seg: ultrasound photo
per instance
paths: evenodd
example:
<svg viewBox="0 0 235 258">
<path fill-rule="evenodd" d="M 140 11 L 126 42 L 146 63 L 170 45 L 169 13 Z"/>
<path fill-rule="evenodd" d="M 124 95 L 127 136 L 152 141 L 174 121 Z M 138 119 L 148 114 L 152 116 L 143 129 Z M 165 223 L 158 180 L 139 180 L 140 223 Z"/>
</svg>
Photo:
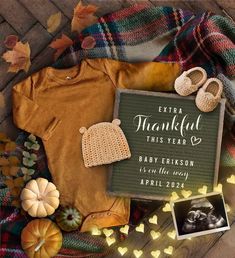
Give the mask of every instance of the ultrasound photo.
<svg viewBox="0 0 235 258">
<path fill-rule="evenodd" d="M 213 233 L 230 229 L 225 206 L 224 200 L 222 194 L 214 193 L 204 196 L 194 197 L 187 199 L 179 200 L 172 202 L 172 213 L 178 239 L 182 239 Z"/>
</svg>

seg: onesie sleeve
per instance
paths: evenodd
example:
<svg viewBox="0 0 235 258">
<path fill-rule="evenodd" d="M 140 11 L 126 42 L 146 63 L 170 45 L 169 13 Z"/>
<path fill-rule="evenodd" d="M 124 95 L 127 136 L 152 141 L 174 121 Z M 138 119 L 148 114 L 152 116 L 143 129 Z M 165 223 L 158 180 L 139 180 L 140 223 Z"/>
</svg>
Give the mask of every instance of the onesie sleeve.
<svg viewBox="0 0 235 258">
<path fill-rule="evenodd" d="M 14 86 L 12 94 L 13 106 L 13 120 L 16 126 L 41 138 L 44 140 L 48 140 L 52 135 L 55 129 L 60 122 L 60 121 L 51 111 L 44 108 L 44 107 L 37 104 L 37 90 L 35 89 L 32 77 L 28 77 L 28 78 Z"/>
<path fill-rule="evenodd" d="M 144 90 L 157 91 L 174 91 L 174 82 L 176 78 L 180 75 L 180 65 L 177 63 L 150 62 L 129 63 L 118 61 L 110 59 L 103 59 L 104 65 L 106 72 L 110 77 L 113 83 L 116 87 L 132 89 Z"/>
</svg>

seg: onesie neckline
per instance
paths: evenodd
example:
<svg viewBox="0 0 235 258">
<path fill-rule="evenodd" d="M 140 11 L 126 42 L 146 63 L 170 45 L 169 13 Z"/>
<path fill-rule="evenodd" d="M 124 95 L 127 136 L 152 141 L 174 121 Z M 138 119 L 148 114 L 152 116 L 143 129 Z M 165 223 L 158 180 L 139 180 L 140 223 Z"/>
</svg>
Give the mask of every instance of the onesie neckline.
<svg viewBox="0 0 235 258">
<path fill-rule="evenodd" d="M 72 84 L 77 82 L 80 81 L 83 76 L 84 70 L 85 72 L 85 67 L 86 63 L 84 59 L 81 63 L 72 67 L 63 69 L 58 69 L 51 67 L 47 67 L 47 69 L 46 73 L 49 78 L 59 83 L 64 85 L 67 84 Z M 76 73 L 75 77 L 71 77 L 71 79 L 67 79 L 70 75 L 75 69 L 77 69 L 77 73 Z M 59 72 L 61 76 L 62 73 L 64 73 L 64 79 L 60 77 L 56 76 Z"/>
</svg>

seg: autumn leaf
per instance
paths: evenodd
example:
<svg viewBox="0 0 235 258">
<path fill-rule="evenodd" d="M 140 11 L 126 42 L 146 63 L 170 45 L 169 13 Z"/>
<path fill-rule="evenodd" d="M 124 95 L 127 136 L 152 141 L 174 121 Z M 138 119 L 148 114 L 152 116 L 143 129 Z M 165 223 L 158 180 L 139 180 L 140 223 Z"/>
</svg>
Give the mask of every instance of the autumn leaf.
<svg viewBox="0 0 235 258">
<path fill-rule="evenodd" d="M 13 49 L 14 45 L 15 46 L 19 39 L 18 36 L 14 35 L 8 35 L 5 40 L 4 43 L 5 46 L 10 49 Z"/>
<path fill-rule="evenodd" d="M 11 205 L 16 207 L 19 208 L 21 207 L 21 202 L 17 199 L 16 199 L 12 201 Z"/>
<path fill-rule="evenodd" d="M 3 142 L 10 142 L 10 140 L 5 134 L 0 132 L 0 141 Z"/>
<path fill-rule="evenodd" d="M 6 179 L 8 180 L 4 180 L 6 181 L 4 182 L 7 186 L 9 189 L 13 189 L 15 186 L 14 187 L 14 183 L 13 179 Z"/>
<path fill-rule="evenodd" d="M 87 27 L 97 22 L 98 19 L 94 14 L 97 10 L 99 8 L 94 5 L 90 5 L 84 6 L 81 1 L 80 1 L 76 7 L 74 9 L 74 13 L 73 18 L 71 24 L 71 30 L 74 31 L 80 32 Z"/>
<path fill-rule="evenodd" d="M 13 72 L 15 73 L 21 70 L 23 70 L 26 72 L 28 71 L 31 64 L 30 59 L 30 47 L 28 43 L 23 44 L 23 43 L 19 41 L 16 44 L 13 48 L 13 50 L 9 50 L 3 54 L 2 58 L 6 60 L 4 61 L 11 63 L 9 67 L 8 72 Z"/>
<path fill-rule="evenodd" d="M 15 165 L 16 166 L 20 164 L 20 159 L 19 161 L 18 157 L 14 156 L 11 156 L 8 158 L 10 165 Z"/>
<path fill-rule="evenodd" d="M 17 176 L 18 170 L 19 172 L 19 167 L 15 166 L 3 166 L 1 169 L 3 175 L 6 176 Z"/>
<path fill-rule="evenodd" d="M 73 41 L 68 37 L 64 34 L 62 34 L 61 38 L 54 40 L 49 46 L 57 51 L 55 52 L 54 56 L 54 60 L 58 60 L 56 59 L 64 52 L 66 48 L 72 45 L 73 45 Z"/>
<path fill-rule="evenodd" d="M 24 183 L 23 177 L 19 177 L 15 179 L 14 180 L 14 186 L 17 187 L 21 187 L 25 184 Z"/>
<path fill-rule="evenodd" d="M 57 13 L 52 15 L 48 18 L 47 23 L 47 31 L 50 33 L 52 33 L 56 31 L 59 26 L 61 22 L 62 15 L 61 12 L 59 12 Z"/>
<path fill-rule="evenodd" d="M 15 187 L 22 187 L 24 185 L 24 181 L 23 177 L 19 177 L 15 179 L 6 179 L 4 183 L 6 184 L 9 189 L 13 189 Z"/>
<path fill-rule="evenodd" d="M 11 166 L 10 169 L 10 175 L 13 176 L 17 176 L 18 170 L 19 172 L 19 167 L 15 166 Z"/>
<path fill-rule="evenodd" d="M 4 152 L 5 152 L 5 144 L 2 144 L 1 142 L 0 147 L 0 154 Z"/>
<path fill-rule="evenodd" d="M 10 176 L 10 167 L 8 166 L 5 166 L 1 167 L 1 169 L 2 175 L 6 176 Z"/>
<path fill-rule="evenodd" d="M 7 158 L 1 157 L 0 158 L 0 166 L 5 166 L 9 165 L 9 160 Z"/>
<path fill-rule="evenodd" d="M 10 152 L 16 150 L 16 143 L 14 142 L 9 142 L 7 143 L 6 143 L 5 147 L 5 151 L 8 152 Z"/>
<path fill-rule="evenodd" d="M 18 187 L 15 187 L 11 189 L 11 195 L 14 197 L 19 197 L 20 194 L 22 189 Z"/>
<path fill-rule="evenodd" d="M 96 44 L 96 42 L 95 38 L 91 36 L 88 36 L 84 38 L 82 42 L 81 47 L 84 49 L 93 49 Z"/>
</svg>

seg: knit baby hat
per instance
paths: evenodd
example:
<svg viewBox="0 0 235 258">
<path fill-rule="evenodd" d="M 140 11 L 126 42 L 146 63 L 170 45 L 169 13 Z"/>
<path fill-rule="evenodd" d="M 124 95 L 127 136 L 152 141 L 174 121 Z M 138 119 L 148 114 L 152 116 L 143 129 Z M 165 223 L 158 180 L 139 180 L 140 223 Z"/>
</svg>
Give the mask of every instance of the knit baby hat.
<svg viewBox="0 0 235 258">
<path fill-rule="evenodd" d="M 105 164 L 109 164 L 118 161 L 126 159 L 131 157 L 129 146 L 125 136 L 123 132 L 119 126 L 122 122 L 118 119 L 113 119 L 112 123 L 106 122 L 99 123 L 94 125 L 87 129 L 85 127 L 81 127 L 79 131 L 83 134 L 82 139 L 82 151 L 84 162 L 85 167 L 91 167 Z"/>
</svg>

